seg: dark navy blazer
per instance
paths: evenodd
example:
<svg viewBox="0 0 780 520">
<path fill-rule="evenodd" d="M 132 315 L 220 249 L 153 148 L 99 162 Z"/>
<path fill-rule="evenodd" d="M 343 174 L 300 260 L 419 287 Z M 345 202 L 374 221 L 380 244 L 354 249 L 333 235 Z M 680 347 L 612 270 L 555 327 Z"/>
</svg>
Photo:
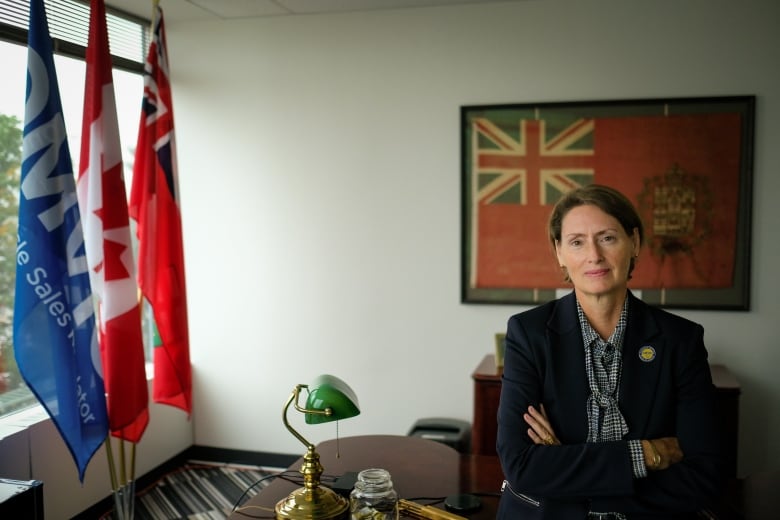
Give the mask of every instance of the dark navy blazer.
<svg viewBox="0 0 780 520">
<path fill-rule="evenodd" d="M 506 480 L 497 518 L 508 520 L 541 518 L 566 520 L 585 518 L 588 511 L 625 513 L 630 519 L 687 517 L 708 505 L 722 488 L 725 467 L 721 439 L 715 417 L 714 392 L 701 325 L 643 303 L 629 292 L 628 320 L 624 338 L 622 375 L 619 386 L 619 407 L 630 430 L 622 441 L 587 443 L 586 400 L 590 394 L 585 367 L 585 355 L 574 293 L 511 317 L 507 327 L 505 361 L 498 417 L 497 449 Z M 652 439 L 676 435 L 684 454 L 684 460 L 663 471 L 649 471 L 646 478 L 634 479 L 627 439 Z M 527 433 L 528 426 L 522 418 L 529 405 L 539 406 L 542 402 L 561 446 L 534 445 Z M 651 360 L 640 358 L 642 352 L 655 354 Z"/>
</svg>

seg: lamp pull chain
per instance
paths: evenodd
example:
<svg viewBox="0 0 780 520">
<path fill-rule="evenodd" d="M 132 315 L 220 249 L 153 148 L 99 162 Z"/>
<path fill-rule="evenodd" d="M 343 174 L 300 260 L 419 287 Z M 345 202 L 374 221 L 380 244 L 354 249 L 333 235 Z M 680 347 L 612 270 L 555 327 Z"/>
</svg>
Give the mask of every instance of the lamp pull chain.
<svg viewBox="0 0 780 520">
<path fill-rule="evenodd" d="M 336 423 L 336 433 L 337 453 L 337 458 L 340 458 L 339 438 L 339 422 L 341 422 L 337 420 Z"/>
</svg>

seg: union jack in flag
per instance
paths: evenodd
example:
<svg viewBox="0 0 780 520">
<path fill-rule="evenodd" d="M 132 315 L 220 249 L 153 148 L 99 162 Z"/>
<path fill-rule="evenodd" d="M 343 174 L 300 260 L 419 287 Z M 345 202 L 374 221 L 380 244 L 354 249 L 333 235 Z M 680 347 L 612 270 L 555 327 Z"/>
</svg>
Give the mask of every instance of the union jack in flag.
<svg viewBox="0 0 780 520">
<path fill-rule="evenodd" d="M 594 172 L 594 152 L 593 137 L 595 121 L 589 118 L 565 123 L 535 119 L 520 119 L 512 126 L 481 117 L 473 119 L 472 144 L 474 165 L 471 172 L 474 176 L 476 205 L 499 204 L 534 204 L 545 205 L 554 204 L 562 194 L 577 187 L 593 182 Z"/>
</svg>

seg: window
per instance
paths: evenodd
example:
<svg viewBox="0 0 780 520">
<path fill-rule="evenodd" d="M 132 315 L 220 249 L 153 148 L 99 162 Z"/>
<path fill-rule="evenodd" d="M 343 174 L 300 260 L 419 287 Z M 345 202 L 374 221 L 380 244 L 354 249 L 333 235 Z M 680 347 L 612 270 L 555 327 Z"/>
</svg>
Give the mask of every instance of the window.
<svg viewBox="0 0 780 520">
<path fill-rule="evenodd" d="M 26 85 L 27 35 L 29 2 L 21 0 L 8 0 L 0 4 L 0 59 L 4 78 L 0 85 L 0 416 L 36 404 L 37 400 L 24 383 L 18 371 L 13 352 L 13 316 L 15 273 L 15 258 L 22 134 Z M 49 0 L 45 2 L 51 35 L 55 43 L 55 63 L 73 168 L 78 171 L 86 65 L 84 59 L 88 34 L 89 6 L 74 0 Z M 149 22 L 108 12 L 108 27 L 114 64 L 113 77 L 125 177 L 129 193 L 143 91 L 142 71 L 148 40 Z"/>
</svg>

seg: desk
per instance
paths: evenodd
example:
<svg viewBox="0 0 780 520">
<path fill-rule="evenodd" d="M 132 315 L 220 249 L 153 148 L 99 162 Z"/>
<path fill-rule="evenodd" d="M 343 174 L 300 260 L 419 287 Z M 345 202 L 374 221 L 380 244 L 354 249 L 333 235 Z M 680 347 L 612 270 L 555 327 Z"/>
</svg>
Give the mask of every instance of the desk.
<svg viewBox="0 0 780 520">
<path fill-rule="evenodd" d="M 498 460 L 496 456 L 463 455 L 447 445 L 423 438 L 387 435 L 367 435 L 325 441 L 315 447 L 324 468 L 323 483 L 326 476 L 337 476 L 350 471 L 358 472 L 363 469 L 374 467 L 383 468 L 389 471 L 399 497 L 427 505 L 430 501 L 414 499 L 422 497 L 444 497 L 462 492 L 478 494 L 483 493 L 498 494 L 503 478 Z M 241 506 L 259 506 L 273 510 L 275 504 L 300 486 L 278 478 Z M 495 519 L 498 501 L 498 496 L 480 496 L 482 503 L 481 509 L 467 518 L 478 520 Z M 258 509 L 253 509 L 244 514 L 235 511 L 229 518 L 233 520 L 245 520 L 249 518 L 274 518 L 273 512 L 265 513 Z M 298 471 L 303 461 L 302 457 L 288 469 Z"/>
<path fill-rule="evenodd" d="M 472 453 L 483 455 L 496 455 L 497 413 L 501 390 L 502 371 L 496 367 L 494 354 L 490 354 L 485 356 L 472 374 L 474 385 L 474 402 L 472 432 Z M 725 443 L 728 448 L 729 476 L 736 477 L 737 471 L 737 458 L 740 386 L 736 378 L 724 365 L 710 364 L 713 383 L 716 388 L 718 423 L 722 425 Z"/>
</svg>

